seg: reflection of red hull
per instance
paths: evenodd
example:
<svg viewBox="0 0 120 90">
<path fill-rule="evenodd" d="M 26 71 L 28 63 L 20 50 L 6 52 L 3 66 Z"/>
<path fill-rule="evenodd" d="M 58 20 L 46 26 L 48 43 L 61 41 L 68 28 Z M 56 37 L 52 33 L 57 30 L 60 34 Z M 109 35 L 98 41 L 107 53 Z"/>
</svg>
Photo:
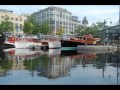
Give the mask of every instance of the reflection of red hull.
<svg viewBox="0 0 120 90">
<path fill-rule="evenodd" d="M 85 60 L 88 59 L 86 60 L 95 59 L 96 58 L 96 54 L 94 53 L 92 54 L 84 54 L 72 55 L 68 57 L 73 58 L 84 58 Z"/>
<path fill-rule="evenodd" d="M 8 52 L 9 55 L 15 55 L 13 56 L 18 57 L 24 60 L 25 59 L 30 59 L 34 58 L 39 57 L 41 53 L 38 51 L 31 51 L 27 49 L 22 50 L 24 49 L 20 50 L 22 49 L 8 49 L 10 50 L 6 50 L 3 52 Z"/>
</svg>

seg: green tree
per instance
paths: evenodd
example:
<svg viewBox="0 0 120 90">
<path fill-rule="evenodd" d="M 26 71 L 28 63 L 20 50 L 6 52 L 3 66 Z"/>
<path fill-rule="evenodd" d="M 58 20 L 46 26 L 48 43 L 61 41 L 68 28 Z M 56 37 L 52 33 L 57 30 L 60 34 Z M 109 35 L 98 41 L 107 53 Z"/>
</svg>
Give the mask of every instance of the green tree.
<svg viewBox="0 0 120 90">
<path fill-rule="evenodd" d="M 109 27 L 106 25 L 105 26 L 106 22 L 105 23 L 103 22 L 95 22 L 97 23 L 93 23 L 91 26 L 92 33 L 94 37 L 100 37 L 100 36 L 99 32 L 98 34 L 99 30 L 103 30 L 105 27 Z"/>
<path fill-rule="evenodd" d="M 64 28 L 60 26 L 60 27 L 57 31 L 56 33 L 57 35 L 62 36 L 64 33 Z"/>
<path fill-rule="evenodd" d="M 41 33 L 41 28 L 42 26 L 37 23 L 36 23 L 33 28 L 32 34 L 36 35 Z"/>
<path fill-rule="evenodd" d="M 41 31 L 40 32 L 45 35 L 50 34 L 51 34 L 51 30 L 49 24 L 49 22 L 48 21 L 44 21 L 40 26 L 41 26 Z"/>
<path fill-rule="evenodd" d="M 32 34 L 34 28 L 32 27 L 34 27 L 32 22 L 28 21 L 24 23 L 24 25 L 23 29 L 24 33 L 31 34 Z"/>
<path fill-rule="evenodd" d="M 9 22 L 9 17 L 6 15 L 4 20 L 1 22 L 0 27 L 0 31 L 3 32 L 13 32 L 14 31 L 14 27 L 12 22 L 10 20 Z"/>
<path fill-rule="evenodd" d="M 95 37 L 100 37 L 100 36 L 99 32 L 98 34 L 99 30 L 103 30 L 104 28 L 104 24 L 105 25 L 103 22 L 95 22 L 97 23 L 93 23 L 90 27 L 86 27 L 81 33 L 81 35 L 87 34 L 91 34 Z M 106 27 L 108 26 L 105 26 L 105 28 Z M 105 21 L 105 23 L 106 23 L 106 22 Z"/>
<path fill-rule="evenodd" d="M 32 14 L 32 15 L 28 17 L 28 19 L 24 24 L 24 25 L 23 29 L 24 33 L 31 34 L 35 34 L 35 35 L 39 33 L 41 29 L 40 28 L 41 26 L 35 21 L 34 14 Z"/>
<path fill-rule="evenodd" d="M 74 34 L 79 35 L 81 35 L 82 30 L 81 26 L 78 26 L 75 30 Z"/>
</svg>

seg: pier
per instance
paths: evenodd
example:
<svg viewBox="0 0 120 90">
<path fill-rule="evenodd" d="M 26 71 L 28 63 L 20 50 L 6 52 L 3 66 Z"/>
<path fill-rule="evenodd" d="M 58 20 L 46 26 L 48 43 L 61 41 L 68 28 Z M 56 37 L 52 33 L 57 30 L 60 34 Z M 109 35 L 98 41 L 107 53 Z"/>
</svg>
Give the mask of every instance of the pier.
<svg viewBox="0 0 120 90">
<path fill-rule="evenodd" d="M 78 45 L 77 48 L 79 50 L 86 50 L 97 51 L 100 50 L 98 51 L 111 50 L 115 50 L 119 48 L 117 46 L 107 45 Z"/>
</svg>

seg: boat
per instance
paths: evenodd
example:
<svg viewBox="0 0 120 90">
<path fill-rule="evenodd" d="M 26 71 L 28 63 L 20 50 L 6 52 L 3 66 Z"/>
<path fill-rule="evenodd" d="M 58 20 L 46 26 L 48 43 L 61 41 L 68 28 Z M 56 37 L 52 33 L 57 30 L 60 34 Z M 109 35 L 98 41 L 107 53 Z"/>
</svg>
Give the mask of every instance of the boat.
<svg viewBox="0 0 120 90">
<path fill-rule="evenodd" d="M 87 35 L 79 36 L 65 40 L 61 40 L 61 46 L 64 47 L 77 47 L 79 45 L 96 45 L 97 43 L 96 38 L 92 38 L 94 37 L 90 34 L 91 35 Z"/>
<path fill-rule="evenodd" d="M 12 49 L 13 47 L 16 48 L 30 48 L 30 46 L 38 46 L 42 45 L 41 41 L 36 37 L 17 37 L 12 36 L 8 37 L 8 39 L 3 43 L 6 45 L 11 46 Z"/>
<path fill-rule="evenodd" d="M 48 47 L 51 49 L 56 48 L 61 48 L 61 42 L 59 41 L 49 41 L 48 43 Z"/>
<path fill-rule="evenodd" d="M 50 49 L 61 48 L 61 43 L 59 39 L 55 38 L 50 38 L 46 40 L 42 40 L 41 43 L 44 45 L 48 45 L 49 50 Z"/>
</svg>

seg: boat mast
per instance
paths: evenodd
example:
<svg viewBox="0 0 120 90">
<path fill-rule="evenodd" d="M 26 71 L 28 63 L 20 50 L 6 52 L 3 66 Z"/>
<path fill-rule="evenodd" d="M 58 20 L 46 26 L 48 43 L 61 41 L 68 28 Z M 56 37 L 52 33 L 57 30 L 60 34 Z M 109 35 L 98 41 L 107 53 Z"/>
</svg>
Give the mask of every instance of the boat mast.
<svg viewBox="0 0 120 90">
<path fill-rule="evenodd" d="M 118 43 L 120 46 L 120 4 L 119 6 L 119 24 L 118 28 L 119 26 L 118 30 L 119 28 L 118 39 Z"/>
</svg>

